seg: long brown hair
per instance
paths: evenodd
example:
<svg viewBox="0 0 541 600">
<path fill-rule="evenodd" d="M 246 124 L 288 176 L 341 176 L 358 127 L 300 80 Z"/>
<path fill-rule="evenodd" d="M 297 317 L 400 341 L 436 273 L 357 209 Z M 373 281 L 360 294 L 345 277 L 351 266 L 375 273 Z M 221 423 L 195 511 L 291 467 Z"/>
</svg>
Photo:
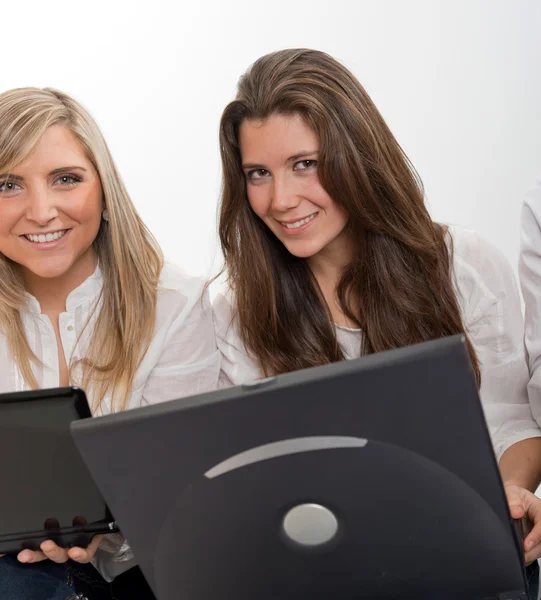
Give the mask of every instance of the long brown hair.
<svg viewBox="0 0 541 600">
<path fill-rule="evenodd" d="M 337 340 L 329 309 L 305 259 L 293 256 L 253 211 L 248 202 L 239 146 L 239 127 L 244 120 L 263 120 L 273 114 L 300 114 L 319 138 L 318 175 L 323 188 L 349 215 L 347 230 L 354 243 L 354 258 L 343 273 L 337 289 L 341 309 L 362 331 L 362 354 L 372 353 L 465 332 L 452 280 L 450 255 L 443 228 L 432 221 L 424 203 L 423 187 L 419 177 L 363 87 L 345 67 L 324 52 L 293 48 L 269 54 L 256 61 L 240 80 L 236 99 L 224 109 L 220 126 L 220 143 L 223 171 L 223 185 L 220 211 L 219 234 L 230 285 L 235 295 L 235 314 L 242 341 L 258 360 L 264 375 L 277 374 L 340 360 L 344 357 Z M 480 384 L 480 369 L 469 339 L 468 345 L 475 376 Z"/>
<path fill-rule="evenodd" d="M 108 221 L 103 221 L 94 243 L 104 281 L 101 297 L 101 307 L 91 334 L 87 354 L 78 361 L 70 357 L 70 382 L 84 387 L 95 410 L 99 409 L 107 394 L 112 396 L 112 409 L 123 409 L 127 404 L 136 372 L 150 344 L 155 326 L 158 282 L 163 263 L 162 253 L 157 243 L 139 216 L 124 186 L 103 136 L 91 115 L 71 97 L 55 89 L 19 88 L 0 94 L 0 172 L 7 172 L 26 158 L 50 126 L 61 125 L 69 129 L 81 144 L 100 177 L 104 206 L 109 214 Z M 31 366 L 39 363 L 27 340 L 20 312 L 25 303 L 24 287 L 19 267 L 0 253 L 0 331 L 6 335 L 11 353 L 27 385 L 32 388 L 39 386 Z"/>
</svg>

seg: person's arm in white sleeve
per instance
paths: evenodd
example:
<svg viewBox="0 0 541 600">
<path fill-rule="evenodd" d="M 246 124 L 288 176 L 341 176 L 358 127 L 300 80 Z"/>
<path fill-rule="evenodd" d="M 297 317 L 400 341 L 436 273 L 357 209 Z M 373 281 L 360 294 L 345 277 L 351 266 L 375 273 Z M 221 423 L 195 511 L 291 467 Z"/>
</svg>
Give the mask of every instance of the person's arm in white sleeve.
<svg viewBox="0 0 541 600">
<path fill-rule="evenodd" d="M 521 244 L 519 264 L 519 273 L 521 286 L 525 307 L 525 341 L 531 378 L 528 387 L 529 400 L 534 418 L 541 424 L 541 177 L 537 182 L 537 187 L 529 193 L 523 206 L 521 220 Z"/>
<path fill-rule="evenodd" d="M 528 399 L 527 388 L 529 377 L 524 347 L 524 326 L 519 293 L 514 274 L 508 262 L 497 249 L 472 232 L 467 232 L 462 239 L 462 255 L 457 258 L 460 268 L 461 277 L 458 285 L 466 315 L 465 326 L 478 358 L 481 371 L 481 384 L 480 395 L 487 422 L 513 518 L 521 518 L 526 515 L 535 526 L 525 540 L 525 560 L 530 562 L 541 556 L 541 501 L 533 494 L 541 479 L 541 431 L 532 413 Z"/>
</svg>

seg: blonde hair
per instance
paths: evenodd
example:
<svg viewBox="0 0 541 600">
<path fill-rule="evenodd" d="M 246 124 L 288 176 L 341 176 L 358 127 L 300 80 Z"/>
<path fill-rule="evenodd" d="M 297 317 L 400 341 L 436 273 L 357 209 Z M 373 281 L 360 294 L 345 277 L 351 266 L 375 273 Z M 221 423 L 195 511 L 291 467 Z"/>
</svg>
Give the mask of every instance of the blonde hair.
<svg viewBox="0 0 541 600">
<path fill-rule="evenodd" d="M 104 206 L 109 214 L 108 222 L 102 222 L 94 243 L 104 281 L 101 297 L 101 307 L 93 329 L 87 354 L 78 362 L 69 361 L 70 382 L 73 382 L 75 365 L 81 365 L 79 385 L 88 392 L 91 387 L 92 408 L 98 410 L 107 394 L 112 396 L 112 409 L 123 410 L 126 406 L 136 372 L 149 346 L 155 325 L 158 280 L 163 266 L 163 256 L 157 243 L 139 216 L 124 186 L 102 134 L 94 120 L 84 108 L 68 95 L 53 89 L 19 88 L 0 94 L 0 172 L 7 173 L 28 156 L 50 126 L 59 125 L 67 127 L 79 141 L 101 179 Z M 20 312 L 25 303 L 25 290 L 18 265 L 0 253 L 0 328 L 6 335 L 10 350 L 22 375 L 31 388 L 39 387 L 31 365 L 40 363 L 27 341 Z"/>
</svg>

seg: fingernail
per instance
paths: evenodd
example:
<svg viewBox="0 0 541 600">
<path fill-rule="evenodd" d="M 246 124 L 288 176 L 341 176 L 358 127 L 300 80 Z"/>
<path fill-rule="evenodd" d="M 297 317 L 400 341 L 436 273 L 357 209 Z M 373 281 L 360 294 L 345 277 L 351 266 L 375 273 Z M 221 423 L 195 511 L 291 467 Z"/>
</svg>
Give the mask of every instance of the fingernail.
<svg viewBox="0 0 541 600">
<path fill-rule="evenodd" d="M 529 551 L 535 546 L 535 542 L 531 540 L 528 542 L 527 542 L 525 547 L 527 551 Z"/>
</svg>

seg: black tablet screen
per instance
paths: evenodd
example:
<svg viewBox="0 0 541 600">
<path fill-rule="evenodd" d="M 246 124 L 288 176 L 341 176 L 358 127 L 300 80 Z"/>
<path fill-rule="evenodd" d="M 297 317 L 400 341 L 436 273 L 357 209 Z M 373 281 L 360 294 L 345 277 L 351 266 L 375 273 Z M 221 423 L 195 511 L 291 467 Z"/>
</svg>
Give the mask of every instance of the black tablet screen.
<svg viewBox="0 0 541 600">
<path fill-rule="evenodd" d="M 66 388 L 55 390 L 44 390 L 0 395 L 0 536 L 92 523 L 106 519 L 106 505 L 86 468 L 71 438 L 69 425 L 73 421 L 90 415 L 84 394 L 79 390 Z"/>
</svg>

